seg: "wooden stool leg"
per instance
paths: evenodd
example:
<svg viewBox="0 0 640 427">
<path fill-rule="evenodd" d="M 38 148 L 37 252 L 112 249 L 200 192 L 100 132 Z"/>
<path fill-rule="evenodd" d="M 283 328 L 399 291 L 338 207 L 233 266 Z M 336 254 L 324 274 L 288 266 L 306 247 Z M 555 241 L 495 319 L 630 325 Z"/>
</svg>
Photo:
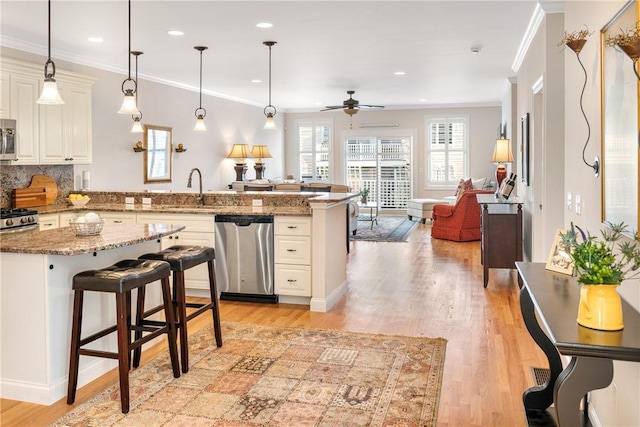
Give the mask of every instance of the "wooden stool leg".
<svg viewBox="0 0 640 427">
<path fill-rule="evenodd" d="M 137 291 L 136 319 L 135 324 L 142 327 L 144 316 L 145 295 L 146 285 L 138 288 Z M 141 347 L 137 347 L 134 351 L 133 360 L 133 367 L 137 368 L 140 364 L 141 354 Z M 136 330 L 134 336 L 136 341 L 142 337 L 142 331 Z"/>
<path fill-rule="evenodd" d="M 129 383 L 130 333 L 127 323 L 127 314 L 126 293 L 117 293 L 116 298 L 117 336 L 118 348 L 119 376 L 121 403 L 121 407 L 122 413 L 129 413 Z"/>
<path fill-rule="evenodd" d="M 187 373 L 189 369 L 188 350 L 188 339 L 186 309 L 186 298 L 184 278 L 184 271 L 173 271 L 174 277 L 173 283 L 174 287 L 174 296 L 176 301 L 177 315 L 177 322 L 179 330 L 180 342 L 180 353 L 182 369 L 182 373 Z"/>
<path fill-rule="evenodd" d="M 172 299 L 169 278 L 164 278 L 161 283 L 162 287 L 163 301 L 165 313 L 165 317 L 168 328 L 168 333 L 167 333 L 170 356 L 171 363 L 174 377 L 176 378 L 180 377 L 180 368 L 178 359 L 177 344 L 176 324 L 174 314 L 174 305 Z"/>
<path fill-rule="evenodd" d="M 79 352 L 81 332 L 82 321 L 83 291 L 76 290 L 74 293 L 74 303 L 72 319 L 71 349 L 70 354 L 70 361 L 67 398 L 67 404 L 72 404 L 75 400 L 77 386 L 79 362 Z"/>
<path fill-rule="evenodd" d="M 217 347 L 222 347 L 222 337 L 220 319 L 219 303 L 217 290 L 217 286 L 215 276 L 214 264 L 213 260 L 209 260 L 208 263 L 209 279 L 210 291 L 212 307 L 211 307 L 213 319 L 215 338 Z"/>
</svg>

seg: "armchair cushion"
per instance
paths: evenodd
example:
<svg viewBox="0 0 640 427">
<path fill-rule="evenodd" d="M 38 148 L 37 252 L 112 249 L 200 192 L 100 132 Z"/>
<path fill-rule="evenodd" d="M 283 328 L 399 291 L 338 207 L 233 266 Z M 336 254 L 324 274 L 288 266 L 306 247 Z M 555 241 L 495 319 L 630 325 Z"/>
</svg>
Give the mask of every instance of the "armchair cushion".
<svg viewBox="0 0 640 427">
<path fill-rule="evenodd" d="M 492 194 L 494 191 L 482 190 L 467 190 L 462 193 L 455 205 L 436 205 L 433 207 L 431 236 L 435 238 L 456 241 L 472 241 L 481 239 L 480 225 L 480 206 L 476 199 L 476 194 Z"/>
</svg>

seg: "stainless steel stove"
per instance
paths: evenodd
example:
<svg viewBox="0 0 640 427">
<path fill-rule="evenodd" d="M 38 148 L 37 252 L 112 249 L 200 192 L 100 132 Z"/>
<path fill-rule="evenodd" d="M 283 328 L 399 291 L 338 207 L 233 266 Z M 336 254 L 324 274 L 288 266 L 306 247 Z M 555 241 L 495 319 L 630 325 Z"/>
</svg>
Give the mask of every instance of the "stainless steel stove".
<svg viewBox="0 0 640 427">
<path fill-rule="evenodd" d="M 38 228 L 39 215 L 37 211 L 24 208 L 0 208 L 0 234 L 33 230 Z"/>
</svg>

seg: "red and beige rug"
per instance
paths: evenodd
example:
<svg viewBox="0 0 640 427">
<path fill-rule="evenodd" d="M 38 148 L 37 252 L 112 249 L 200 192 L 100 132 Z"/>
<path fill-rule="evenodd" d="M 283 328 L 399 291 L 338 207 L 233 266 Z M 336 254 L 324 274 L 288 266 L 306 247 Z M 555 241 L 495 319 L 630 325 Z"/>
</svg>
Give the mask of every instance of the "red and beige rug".
<svg viewBox="0 0 640 427">
<path fill-rule="evenodd" d="M 187 426 L 191 427 L 208 426 L 224 427 L 239 426 L 435 426 L 445 355 L 446 339 L 377 335 L 328 330 L 257 326 L 249 324 L 223 322 L 223 347 L 216 348 L 211 327 L 199 332 L 190 338 L 190 371 L 176 379 L 172 377 L 168 355 L 160 355 L 130 373 L 131 407 L 129 414 L 121 414 L 117 383 L 56 421 L 53 426 Z"/>
</svg>

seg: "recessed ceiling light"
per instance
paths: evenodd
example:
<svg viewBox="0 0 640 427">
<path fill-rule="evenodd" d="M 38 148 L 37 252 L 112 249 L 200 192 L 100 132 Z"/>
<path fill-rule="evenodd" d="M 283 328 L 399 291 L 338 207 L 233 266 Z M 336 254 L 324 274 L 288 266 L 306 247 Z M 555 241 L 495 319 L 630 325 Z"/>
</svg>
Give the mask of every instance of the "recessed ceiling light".
<svg viewBox="0 0 640 427">
<path fill-rule="evenodd" d="M 273 24 L 267 22 L 264 22 L 256 24 L 256 27 L 261 28 L 269 28 L 273 27 Z"/>
<path fill-rule="evenodd" d="M 168 33 L 169 35 L 176 36 L 180 36 L 184 35 L 184 32 L 177 30 L 169 30 Z"/>
<path fill-rule="evenodd" d="M 398 71 L 394 72 L 394 75 L 401 76 L 401 75 L 405 75 L 406 73 L 403 71 Z"/>
<path fill-rule="evenodd" d="M 91 36 L 93 37 L 89 37 L 86 39 L 90 42 L 97 43 L 102 43 L 104 41 L 103 38 L 95 36 Z"/>
<path fill-rule="evenodd" d="M 251 82 L 254 83 L 260 83 L 263 81 L 259 79 L 252 79 Z"/>
<path fill-rule="evenodd" d="M 420 101 L 418 102 L 426 102 L 427 100 L 423 98 L 418 100 Z"/>
</svg>

